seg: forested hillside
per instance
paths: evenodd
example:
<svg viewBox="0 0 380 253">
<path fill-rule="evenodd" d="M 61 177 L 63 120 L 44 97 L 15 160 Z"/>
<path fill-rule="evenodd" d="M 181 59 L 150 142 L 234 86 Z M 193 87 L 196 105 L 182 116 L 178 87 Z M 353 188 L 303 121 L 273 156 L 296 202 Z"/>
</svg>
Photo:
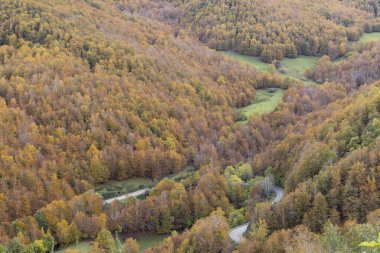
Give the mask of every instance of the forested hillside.
<svg viewBox="0 0 380 253">
<path fill-rule="evenodd" d="M 74 2 L 69 5 L 64 1 L 3 1 L 1 2 L 0 55 L 0 95 L 2 111 L 1 156 L 1 201 L 9 212 L 1 220 L 6 221 L 32 213 L 43 205 L 55 199 L 68 198 L 89 188 L 89 183 L 97 184 L 112 179 L 123 179 L 133 176 L 145 176 L 156 178 L 181 170 L 188 164 L 200 165 L 208 162 L 207 155 L 213 152 L 215 141 L 224 127 L 234 124 L 235 116 L 231 106 L 244 106 L 255 97 L 255 87 L 282 86 L 282 80 L 277 77 L 264 76 L 250 68 L 238 65 L 195 43 L 189 37 L 173 38 L 170 27 L 137 17 L 126 16 L 113 7 L 113 2 Z"/>
<path fill-rule="evenodd" d="M 360 46 L 344 60 L 337 63 L 332 62 L 327 56 L 319 60 L 312 76 L 313 79 L 320 83 L 328 81 L 329 82 L 336 82 L 344 84 L 352 89 L 356 89 L 360 86 L 367 83 L 372 83 L 380 78 L 380 42 L 374 42 L 366 44 Z"/>
<path fill-rule="evenodd" d="M 288 1 L 273 0 L 269 1 L 255 0 L 245 1 L 241 0 L 237 1 L 226 0 L 220 1 L 198 1 L 194 0 L 182 1 L 152 1 L 147 0 L 138 2 L 128 1 L 118 1 L 120 9 L 135 15 L 148 16 L 174 24 L 177 28 L 188 30 L 211 48 L 224 51 L 234 51 L 245 55 L 260 56 L 262 61 L 270 63 L 274 60 L 280 60 L 285 57 L 295 58 L 300 55 L 316 55 L 327 54 L 334 58 L 345 54 L 348 46 L 348 41 L 356 41 L 365 32 L 380 31 L 380 23 L 370 12 L 364 11 L 360 7 L 366 7 L 366 4 L 358 4 L 354 1 L 344 3 L 330 0 L 306 1 L 302 0 Z"/>
<path fill-rule="evenodd" d="M 84 242 L 91 253 L 137 253 L 139 245 L 132 237 L 139 235 L 165 235 L 168 239 L 144 252 L 241 252 L 376 252 L 359 245 L 363 241 L 374 241 L 380 228 L 380 82 L 380 42 L 356 43 L 364 32 L 380 32 L 379 1 L 365 0 L 235 0 L 156 0 L 0 0 L 0 253 L 43 253 Z M 149 185 L 132 186 L 146 195 L 126 195 L 114 201 L 103 201 L 99 188 L 119 183 L 112 191 L 117 196 L 134 191 L 124 188 L 127 180 L 149 180 Z M 241 109 L 253 107 L 262 93 L 281 95 L 268 113 L 253 113 L 241 120 Z M 227 55 L 216 51 L 232 51 L 249 56 L 262 65 L 261 71 L 232 60 Z M 229 236 L 229 229 L 250 223 L 240 243 L 233 244 Z M 293 69 L 285 65 L 281 59 L 301 56 Z M 283 188 L 285 195 L 275 202 L 273 186 Z M 297 79 L 291 79 L 291 72 L 296 73 Z M 311 66 L 299 66 L 306 62 Z"/>
<path fill-rule="evenodd" d="M 354 219 L 362 223 L 368 213 L 378 208 L 380 196 L 378 191 L 379 183 L 378 151 L 379 121 L 379 111 L 380 95 L 378 87 L 373 87 L 363 93 L 332 104 L 325 109 L 314 113 L 298 122 L 288 130 L 284 139 L 269 146 L 266 152 L 255 158 L 261 160 L 259 169 L 271 167 L 272 172 L 282 181 L 285 188 L 289 193 L 285 198 L 283 202 L 275 207 L 274 212 L 289 214 L 285 218 L 263 212 L 267 218 L 271 217 L 274 227 L 292 227 L 303 220 L 305 224 L 313 231 L 321 231 L 326 220 L 331 217 L 333 221 L 339 224 L 348 219 Z M 307 213 L 307 209 L 311 206 L 314 197 L 318 192 L 322 193 L 328 204 L 329 209 L 325 210 L 325 221 L 314 217 L 318 214 Z M 299 206 L 295 207 L 292 198 L 298 198 Z M 301 208 L 296 210 L 284 211 L 290 208 Z M 253 162 L 255 167 L 260 163 Z M 297 216 L 291 216 L 296 212 Z"/>
<path fill-rule="evenodd" d="M 288 125 L 284 139 L 269 145 L 267 151 L 257 156 L 253 162 L 253 171 L 270 170 L 283 185 L 287 193 L 283 201 L 273 206 L 268 202 L 260 203 L 260 191 L 256 188 L 251 188 L 248 209 L 253 220 L 252 230 L 238 246 L 238 252 L 360 252 L 360 242 L 375 239 L 379 229 L 379 173 L 379 135 L 380 92 L 378 85 L 364 89 L 362 94 L 333 103 L 326 108 L 311 113 L 294 124 Z M 221 248 L 232 250 L 227 237 L 226 219 L 223 219 L 224 214 L 220 211 L 199 222 L 189 231 L 178 236 L 173 236 L 159 247 L 155 248 L 153 252 L 180 252 L 184 249 L 195 249 L 195 252 L 220 252 Z M 208 244 L 200 238 L 207 238 Z"/>
<path fill-rule="evenodd" d="M 97 239 L 90 252 L 101 249 L 112 252 L 113 242 L 106 243 L 101 241 L 104 229 L 122 231 L 126 233 L 166 233 L 192 227 L 188 232 L 173 236 L 152 252 L 180 252 L 184 249 L 194 249 L 198 252 L 218 252 L 221 248 L 233 250 L 228 235 L 228 225 L 244 220 L 244 216 L 254 218 L 256 229 L 238 247 L 239 252 L 280 252 L 313 248 L 321 252 L 328 247 L 343 249 L 348 252 L 356 252 L 359 243 L 376 235 L 379 203 L 378 151 L 379 91 L 378 85 L 362 90 L 360 96 L 346 97 L 343 86 L 326 84 L 312 92 L 300 87 L 290 89 L 285 96 L 286 103 L 273 115 L 250 120 L 249 126 L 262 125 L 258 130 L 261 136 L 266 132 L 277 132 L 272 138 L 280 140 L 272 143 L 260 154 L 255 155 L 251 165 L 247 164 L 234 167 L 221 168 L 212 163 L 199 171 L 186 176 L 179 182 L 166 179 L 161 181 L 145 200 L 137 201 L 132 198 L 125 203 L 113 202 L 110 206 L 102 207 L 101 199 L 95 194 L 86 194 L 68 201 L 54 201 L 31 216 L 15 221 L 11 227 L 3 223 L 1 237 L 4 244 L 9 236 L 17 236 L 10 241 L 25 248 L 35 248 L 38 240 L 49 246 L 53 234 L 55 242 L 62 246 L 72 243 L 79 239 Z M 264 170 L 273 174 L 278 185 L 284 185 L 288 193 L 283 201 L 271 208 L 269 203 L 260 203 L 263 199 L 263 188 L 253 180 L 253 173 L 264 174 Z M 330 235 L 325 233 L 336 233 L 335 241 L 326 241 Z M 258 140 L 259 134 L 245 137 Z M 335 97 L 335 102 L 326 100 L 327 96 Z M 39 231 L 38 226 L 43 226 L 48 233 Z M 345 231 L 337 227 L 345 223 Z M 315 101 L 307 105 L 311 96 Z M 250 185 L 246 190 L 244 186 L 245 181 Z M 301 223 L 305 226 L 293 228 Z M 321 236 L 313 233 L 324 232 Z M 368 222 L 361 225 L 355 222 Z"/>
</svg>

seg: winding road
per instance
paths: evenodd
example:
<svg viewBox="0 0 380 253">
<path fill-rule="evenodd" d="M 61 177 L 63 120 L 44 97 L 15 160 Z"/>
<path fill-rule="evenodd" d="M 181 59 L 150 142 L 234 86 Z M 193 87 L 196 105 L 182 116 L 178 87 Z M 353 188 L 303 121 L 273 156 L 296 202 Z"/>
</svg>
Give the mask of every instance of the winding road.
<svg viewBox="0 0 380 253">
<path fill-rule="evenodd" d="M 121 201 L 130 197 L 136 197 L 141 195 L 144 194 L 148 193 L 151 189 L 150 188 L 146 188 L 141 190 L 129 193 L 124 195 L 109 199 L 105 200 L 104 201 L 105 204 L 109 204 L 116 200 L 117 200 Z"/>
<path fill-rule="evenodd" d="M 249 224 L 249 222 L 234 228 L 230 230 L 229 235 L 231 239 L 234 243 L 239 243 L 247 229 Z M 272 202 L 272 204 L 274 204 L 280 202 L 284 196 L 284 191 L 282 188 L 275 186 L 271 189 L 276 193 L 276 196 Z"/>
<path fill-rule="evenodd" d="M 242 225 L 236 227 L 230 230 L 229 235 L 231 239 L 234 243 L 239 243 L 248 227 L 249 223 L 249 222 Z M 140 190 L 123 195 L 105 200 L 104 199 L 104 204 L 109 204 L 116 200 L 117 200 L 121 201 L 130 197 L 137 197 L 143 194 L 145 194 L 152 190 L 150 188 L 146 188 L 141 190 Z M 284 190 L 280 187 L 274 186 L 272 189 L 276 194 L 275 198 L 273 199 L 272 204 L 278 203 L 279 202 L 283 199 L 284 194 Z"/>
</svg>

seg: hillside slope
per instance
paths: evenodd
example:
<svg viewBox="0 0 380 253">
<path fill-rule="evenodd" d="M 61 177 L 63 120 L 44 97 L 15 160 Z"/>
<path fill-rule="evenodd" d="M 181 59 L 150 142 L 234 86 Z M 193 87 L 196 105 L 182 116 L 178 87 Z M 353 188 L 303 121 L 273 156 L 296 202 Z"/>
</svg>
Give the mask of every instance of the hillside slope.
<svg viewBox="0 0 380 253">
<path fill-rule="evenodd" d="M 302 117 L 298 122 L 283 129 L 285 138 L 268 146 L 268 151 L 256 156 L 252 164 L 256 172 L 265 168 L 266 173 L 273 173 L 278 179 L 277 183 L 283 183 L 287 191 L 283 199 L 273 206 L 271 202 L 260 202 L 260 192 L 251 187 L 247 210 L 251 212 L 252 228 L 234 249 L 226 235 L 229 230 L 226 224 L 225 214 L 220 211 L 217 219 L 215 211 L 206 219 L 200 219 L 189 231 L 171 236 L 159 246 L 154 248 L 152 252 L 180 252 L 193 249 L 198 252 L 220 252 L 222 248 L 229 252 L 338 252 L 377 252 L 358 245 L 362 242 L 376 240 L 379 229 L 379 194 L 380 180 L 379 161 L 380 126 L 379 122 L 380 104 L 380 95 L 379 82 L 371 87 L 364 88 L 356 95 L 336 102 Z M 231 213 L 227 216 L 229 221 L 233 217 Z M 294 95 L 288 94 L 288 98 Z"/>
<path fill-rule="evenodd" d="M 379 211 L 380 167 L 380 84 L 373 81 L 378 79 L 378 45 L 365 46 L 347 59 L 334 63 L 323 56 L 314 72 L 314 78 L 332 82 L 307 87 L 295 81 L 280 78 L 273 65 L 262 73 L 233 61 L 209 48 L 234 51 L 259 56 L 267 62 L 284 57 L 327 54 L 332 58 L 345 54 L 349 40 L 356 40 L 362 32 L 376 30 L 376 13 L 368 10 L 368 1 L 334 1 L 227 0 L 209 1 L 187 0 L 149 1 L 101 0 L 0 0 L 0 252 L 49 252 L 55 245 L 62 248 L 81 240 L 95 240 L 89 252 L 115 252 L 124 247 L 111 236 L 116 231 L 131 235 L 142 233 L 168 234 L 174 230 L 185 231 L 179 235 L 175 233 L 161 245 L 149 252 L 209 252 L 234 251 L 228 237 L 228 229 L 253 219 L 253 233 L 236 248 L 240 252 L 273 252 L 270 238 L 277 240 L 278 252 L 284 252 L 289 242 L 297 244 L 288 233 L 310 234 L 322 234 L 329 223 L 342 227 L 342 233 L 350 234 L 349 225 L 377 219 Z M 152 191 L 141 199 L 132 198 L 105 204 L 100 195 L 90 190 L 96 186 L 112 180 L 124 180 L 132 177 L 148 177 L 152 179 Z M 273 112 L 250 117 L 245 124 L 237 124 L 237 109 L 248 105 L 255 99 L 257 89 L 279 87 L 284 89 L 282 100 Z M 272 183 L 285 188 L 283 201 L 274 205 L 264 202 L 270 198 Z M 362 241 L 372 238 L 377 227 L 370 225 L 362 237 L 354 235 L 354 249 Z M 180 173 L 186 166 L 194 168 Z M 308 245 L 306 238 L 301 244 Z"/>
<path fill-rule="evenodd" d="M 114 8 L 114 1 L 38 1 L 30 0 L 22 1 L 0 0 L 0 99 L 2 107 L 1 127 L 8 130 L 0 133 L 1 144 L 0 149 L 0 192 L 4 195 L 0 201 L 9 210 L 1 220 L 6 221 L 31 213 L 46 203 L 59 198 L 70 197 L 89 188 L 89 183 L 97 184 L 112 179 L 123 179 L 133 176 L 146 176 L 156 178 L 178 171 L 194 161 L 200 154 L 208 156 L 202 148 L 206 144 L 212 146 L 221 129 L 234 123 L 235 114 L 231 107 L 246 105 L 255 97 L 255 87 L 271 85 L 271 81 L 252 69 L 227 60 L 184 36 L 175 38 L 168 26 L 139 17 L 126 15 Z M 198 166 L 202 163 L 198 158 Z"/>
<path fill-rule="evenodd" d="M 354 90 L 364 84 L 372 83 L 380 79 L 380 42 L 373 42 L 361 45 L 345 59 L 336 63 L 330 61 L 328 58 L 324 57 L 320 59 L 315 68 L 313 75 L 314 80 L 321 83 L 324 82 L 335 82 L 343 84 L 352 90 Z"/>
<path fill-rule="evenodd" d="M 286 1 L 272 0 L 268 1 L 258 0 L 240 0 L 236 1 L 226 0 L 209 1 L 205 2 L 196 0 L 178 1 L 174 0 L 162 1 L 117 1 L 119 9 L 137 16 L 144 16 L 170 23 L 177 28 L 177 33 L 189 31 L 202 42 L 206 43 L 211 48 L 224 51 L 232 51 L 246 55 L 260 56 L 263 61 L 271 63 L 275 59 L 280 60 L 284 57 L 294 58 L 300 55 L 314 55 L 327 54 L 334 58 L 345 53 L 348 41 L 358 40 L 363 31 L 371 32 L 377 29 L 377 22 L 370 11 L 363 11 L 354 2 L 330 1 L 323 0 L 313 1 Z"/>
<path fill-rule="evenodd" d="M 268 146 L 267 151 L 255 157 L 253 164 L 258 169 L 269 168 L 283 184 L 287 193 L 283 201 L 277 205 L 271 212 L 264 211 L 266 207 L 261 207 L 255 212 L 267 221 L 272 228 L 290 228 L 301 223 L 307 226 L 313 231 L 318 232 L 322 231 L 324 223 L 329 219 L 335 224 L 341 224 L 347 220 L 354 219 L 358 222 L 365 222 L 367 214 L 377 209 L 380 204 L 379 200 L 380 174 L 379 167 L 380 91 L 377 83 L 370 88 L 365 88 L 362 92 L 333 104 L 320 111 L 309 114 L 292 127 L 286 129 L 285 138 Z M 318 193 L 321 193 L 328 206 L 317 215 L 312 213 L 313 201 Z"/>
</svg>

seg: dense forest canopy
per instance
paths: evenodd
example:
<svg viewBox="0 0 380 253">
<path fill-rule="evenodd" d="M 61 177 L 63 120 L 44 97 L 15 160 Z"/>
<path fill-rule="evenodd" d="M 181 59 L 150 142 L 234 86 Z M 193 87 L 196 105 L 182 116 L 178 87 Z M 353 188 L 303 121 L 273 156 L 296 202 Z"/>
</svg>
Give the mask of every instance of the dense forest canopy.
<svg viewBox="0 0 380 253">
<path fill-rule="evenodd" d="M 288 1 L 272 0 L 268 1 L 256 0 L 247 0 L 199 1 L 195 0 L 179 1 L 155 1 L 146 0 L 142 1 L 118 1 L 119 8 L 124 11 L 139 16 L 146 16 L 160 19 L 175 25 L 178 34 L 188 31 L 215 50 L 234 51 L 242 54 L 262 57 L 262 61 L 270 63 L 274 60 L 280 60 L 285 57 L 295 58 L 300 55 L 316 55 L 327 54 L 335 58 L 346 53 L 349 41 L 356 41 L 365 32 L 380 31 L 380 23 L 368 9 L 371 3 L 360 3 L 356 1 L 348 1 L 326 0 L 308 1 L 300 0 Z"/>
<path fill-rule="evenodd" d="M 159 245 L 146 252 L 356 252 L 367 250 L 358 243 L 375 240 L 380 227 L 380 87 L 380 42 L 355 43 L 363 33 L 380 32 L 379 0 L 286 0 L 218 0 L 209 1 L 187 0 L 79 0 L 0 0 L 0 253 L 43 253 L 84 240 L 92 240 L 89 252 L 138 252 L 138 244 L 133 238 L 121 243 L 118 235 L 155 234 L 173 234 Z M 133 197 L 105 204 L 99 194 L 93 192 L 94 186 L 133 177 L 147 177 L 153 179 L 151 191 L 139 199 Z M 270 92 L 281 87 L 284 95 L 274 111 L 261 115 L 255 114 L 244 123 L 238 122 L 238 109 L 253 104 L 262 88 Z M 312 87 L 280 74 L 279 60 L 301 56 L 320 56 L 314 69 L 307 69 L 306 76 L 316 82 Z M 257 57 L 268 64 L 268 70 L 261 72 L 232 60 L 217 51 L 231 51 Z M 249 221 L 250 229 L 239 245 L 232 245 L 228 229 Z M 285 197 L 278 203 L 271 203 L 273 185 L 284 187 Z"/>
<path fill-rule="evenodd" d="M 68 6 L 67 2 L 57 1 L 1 1 L 0 92 L 3 118 L 1 122 L 6 131 L 2 131 L 1 160 L 2 167 L 1 190 L 7 197 L 4 201 L 8 207 L 15 207 L 8 216 L 14 218 L 30 213 L 56 198 L 69 197 L 88 188 L 87 182 L 96 184 L 111 179 L 123 179 L 133 176 L 149 176 L 155 178 L 177 171 L 192 163 L 199 165 L 206 162 L 207 146 L 213 146 L 223 128 L 234 123 L 234 113 L 231 107 L 245 105 L 255 97 L 255 87 L 282 85 L 282 79 L 266 78 L 254 70 L 229 61 L 209 50 L 192 42 L 189 38 L 175 39 L 169 27 L 138 18 L 123 15 L 108 3 L 74 2 Z M 58 179 L 57 191 L 49 191 L 49 185 Z"/>
<path fill-rule="evenodd" d="M 348 55 L 348 58 L 340 62 L 336 63 L 332 62 L 327 56 L 319 60 L 312 76 L 313 79 L 320 83 L 328 81 L 341 83 L 353 89 L 355 89 L 366 83 L 371 83 L 379 79 L 380 71 L 379 72 L 380 62 L 379 54 L 380 48 L 380 42 L 375 42 L 357 46 L 356 50 Z"/>
<path fill-rule="evenodd" d="M 344 3 L 348 3 L 352 4 L 357 8 L 367 11 L 371 13 L 376 17 L 380 16 L 379 15 L 380 2 L 377 0 L 343 0 Z"/>
</svg>

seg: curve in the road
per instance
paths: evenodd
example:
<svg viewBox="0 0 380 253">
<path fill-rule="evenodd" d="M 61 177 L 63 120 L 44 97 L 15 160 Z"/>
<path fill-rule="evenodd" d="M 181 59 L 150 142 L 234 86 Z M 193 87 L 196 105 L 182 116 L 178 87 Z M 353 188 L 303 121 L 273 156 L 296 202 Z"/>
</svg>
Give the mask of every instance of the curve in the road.
<svg viewBox="0 0 380 253">
<path fill-rule="evenodd" d="M 274 192 L 275 190 L 276 196 L 272 202 L 272 204 L 278 203 L 279 202 L 283 199 L 284 195 L 284 190 L 280 187 L 274 186 L 272 189 Z"/>
<path fill-rule="evenodd" d="M 145 189 L 144 189 L 130 193 L 124 195 L 109 199 L 105 200 L 104 199 L 104 204 L 109 204 L 116 200 L 117 200 L 121 201 L 130 197 L 137 197 L 144 194 L 148 193 L 151 189 L 147 188 Z"/>
<path fill-rule="evenodd" d="M 246 231 L 249 225 L 249 222 L 234 228 L 230 230 L 229 235 L 231 239 L 234 243 L 239 243 L 240 241 L 243 237 L 243 235 Z M 284 191 L 282 188 L 275 186 L 271 189 L 276 192 L 276 196 L 272 202 L 272 204 L 274 204 L 280 202 L 284 196 Z"/>
</svg>

